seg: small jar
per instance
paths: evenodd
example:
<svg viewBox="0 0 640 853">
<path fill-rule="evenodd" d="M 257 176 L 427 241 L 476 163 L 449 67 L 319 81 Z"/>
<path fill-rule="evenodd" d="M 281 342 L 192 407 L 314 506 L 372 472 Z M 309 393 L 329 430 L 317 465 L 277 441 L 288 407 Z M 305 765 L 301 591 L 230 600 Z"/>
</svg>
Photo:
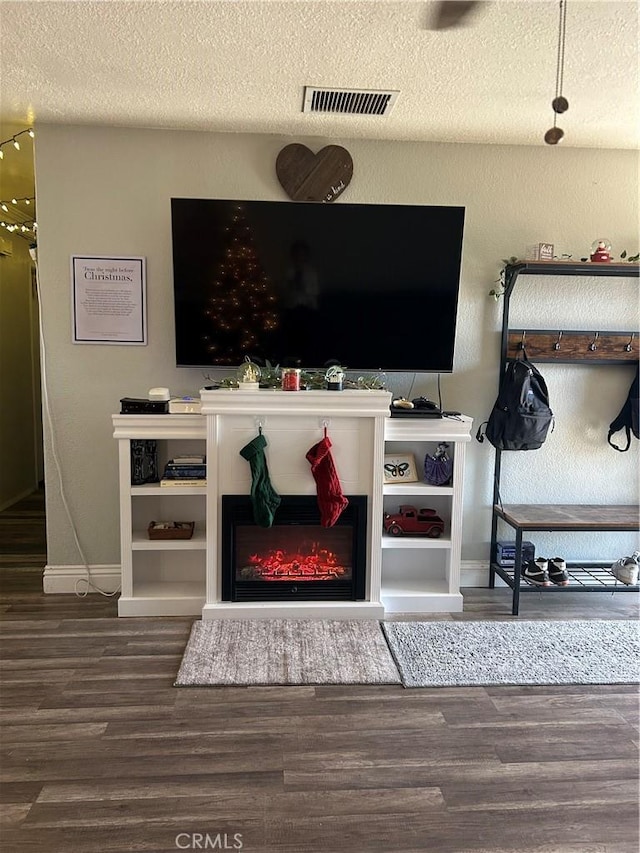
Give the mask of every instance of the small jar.
<svg viewBox="0 0 640 853">
<path fill-rule="evenodd" d="M 300 380 L 301 368 L 282 368 L 281 372 L 282 388 L 283 391 L 300 391 Z"/>
</svg>

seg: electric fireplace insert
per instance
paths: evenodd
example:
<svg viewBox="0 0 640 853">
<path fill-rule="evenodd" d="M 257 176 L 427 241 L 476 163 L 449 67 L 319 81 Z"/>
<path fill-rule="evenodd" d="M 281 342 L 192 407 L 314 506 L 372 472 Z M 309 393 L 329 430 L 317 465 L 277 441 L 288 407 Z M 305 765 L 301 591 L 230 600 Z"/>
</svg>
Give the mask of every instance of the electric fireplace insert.
<svg viewBox="0 0 640 853">
<path fill-rule="evenodd" d="M 361 600 L 365 599 L 367 499 L 365 495 L 346 495 L 349 503 L 333 527 L 322 527 L 316 495 L 283 495 L 272 526 L 266 529 L 254 523 L 251 500 L 248 495 L 227 495 L 222 497 L 222 601 L 228 601 Z"/>
</svg>

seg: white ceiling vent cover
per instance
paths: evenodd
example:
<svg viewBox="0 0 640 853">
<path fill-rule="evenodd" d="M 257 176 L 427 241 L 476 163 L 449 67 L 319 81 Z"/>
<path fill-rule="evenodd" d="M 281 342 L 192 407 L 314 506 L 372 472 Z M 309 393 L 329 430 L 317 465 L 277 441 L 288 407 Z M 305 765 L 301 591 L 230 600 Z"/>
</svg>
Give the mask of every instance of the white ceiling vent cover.
<svg viewBox="0 0 640 853">
<path fill-rule="evenodd" d="M 306 86 L 305 90 L 303 108 L 303 113 L 328 113 L 354 115 L 372 115 L 383 116 L 388 115 L 400 91 L 384 90 L 344 89 L 334 89 Z"/>
</svg>

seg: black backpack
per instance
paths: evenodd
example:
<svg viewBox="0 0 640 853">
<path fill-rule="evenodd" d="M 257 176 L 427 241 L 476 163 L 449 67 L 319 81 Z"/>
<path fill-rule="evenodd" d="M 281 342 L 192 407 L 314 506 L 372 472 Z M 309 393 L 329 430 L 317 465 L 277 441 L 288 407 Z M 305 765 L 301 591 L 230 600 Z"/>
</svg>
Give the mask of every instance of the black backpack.
<svg viewBox="0 0 640 853">
<path fill-rule="evenodd" d="M 607 439 L 609 444 L 618 451 L 624 452 L 629 449 L 631 441 L 631 432 L 636 438 L 640 438 L 639 420 L 640 400 L 640 394 L 639 389 L 640 385 L 639 378 L 640 368 L 637 367 L 635 377 L 629 390 L 628 395 L 619 414 L 610 424 Z M 618 447 L 612 440 L 612 436 L 623 428 L 626 433 L 626 447 Z"/>
<path fill-rule="evenodd" d="M 549 406 L 549 397 L 546 382 L 535 366 L 527 360 L 525 351 L 522 349 L 522 358 L 508 362 L 501 380 L 497 399 L 487 421 L 480 425 L 476 435 L 477 441 L 482 442 L 485 436 L 494 447 L 500 450 L 532 450 L 541 448 L 553 423 L 553 414 Z M 486 424 L 485 435 L 481 430 Z"/>
</svg>

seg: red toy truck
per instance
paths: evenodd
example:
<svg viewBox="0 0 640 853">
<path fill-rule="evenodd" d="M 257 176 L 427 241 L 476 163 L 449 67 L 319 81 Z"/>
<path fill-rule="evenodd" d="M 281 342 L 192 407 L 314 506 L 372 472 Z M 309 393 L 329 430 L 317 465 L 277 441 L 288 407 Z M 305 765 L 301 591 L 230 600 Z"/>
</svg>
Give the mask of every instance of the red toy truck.
<svg viewBox="0 0 640 853">
<path fill-rule="evenodd" d="M 405 534 L 412 535 L 424 535 L 430 538 L 438 538 L 444 530 L 444 522 L 433 509 L 425 508 L 418 509 L 411 505 L 401 505 L 397 514 L 385 513 L 383 521 L 384 530 L 391 535 L 398 536 Z"/>
</svg>

